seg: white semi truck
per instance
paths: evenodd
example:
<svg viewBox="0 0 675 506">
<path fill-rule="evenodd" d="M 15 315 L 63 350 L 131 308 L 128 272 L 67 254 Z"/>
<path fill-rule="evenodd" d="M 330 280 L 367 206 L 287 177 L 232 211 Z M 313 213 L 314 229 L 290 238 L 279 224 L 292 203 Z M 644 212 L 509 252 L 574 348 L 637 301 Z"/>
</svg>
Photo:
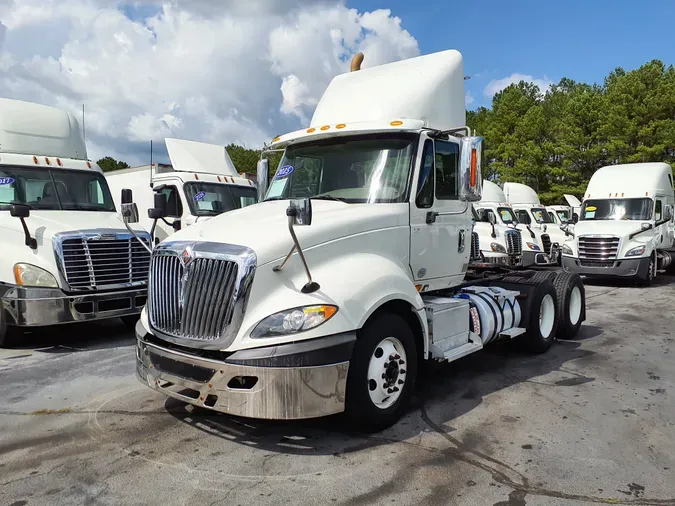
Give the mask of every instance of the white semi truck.
<svg viewBox="0 0 675 506">
<path fill-rule="evenodd" d="M 564 243 L 562 249 L 563 266 L 566 271 L 591 276 L 607 276 L 632 278 L 646 285 L 650 284 L 660 270 L 665 270 L 671 264 L 674 239 L 673 207 L 675 202 L 671 167 L 665 163 L 637 163 L 603 167 L 595 172 L 589 182 L 582 204 L 580 218 L 574 229 L 574 237 Z"/>
<path fill-rule="evenodd" d="M 302 419 L 342 412 L 362 430 L 378 430 L 393 424 L 406 409 L 420 368 L 426 360 L 454 361 L 496 341 L 513 339 L 532 352 L 545 352 L 557 336 L 574 336 L 585 318 L 584 288 L 579 276 L 559 272 L 527 272 L 464 284 L 471 253 L 471 203 L 480 200 L 482 139 L 470 136 L 465 120 L 463 60 L 459 52 L 450 50 L 359 71 L 361 54 L 352 63 L 352 72 L 335 77 L 320 100 L 309 127 L 274 138 L 270 148 L 285 150 L 281 162 L 262 203 L 230 212 L 177 232 L 154 248 L 151 265 L 148 303 L 137 326 L 137 375 L 144 384 L 164 394 L 201 407 L 240 416 L 273 419 Z M 260 188 L 267 187 L 268 162 L 262 159 L 258 171 Z"/>
<path fill-rule="evenodd" d="M 557 249 L 552 248 L 552 243 L 549 235 L 539 227 L 531 227 L 529 223 L 522 223 L 517 219 L 517 214 L 507 201 L 503 191 L 497 184 L 484 179 L 482 187 L 482 197 L 480 201 L 474 204 L 478 217 L 480 221 L 514 229 L 520 231 L 522 239 L 522 266 L 527 267 L 535 265 L 540 266 L 550 266 L 558 263 L 558 256 Z"/>
<path fill-rule="evenodd" d="M 106 181 L 99 167 L 87 159 L 86 148 L 77 119 L 67 112 L 47 106 L 16 100 L 0 99 L 0 230 L 2 237 L 0 268 L 0 346 L 7 346 L 21 337 L 21 329 L 65 323 L 121 317 L 129 324 L 135 324 L 146 301 L 150 252 L 141 244 L 131 238 L 134 233 L 149 246 L 150 235 L 137 226 L 129 233 L 116 209 Z"/>
<path fill-rule="evenodd" d="M 486 268 L 499 266 L 514 267 L 522 265 L 523 243 L 521 232 L 515 228 L 487 221 L 482 221 L 472 205 L 473 232 L 472 237 L 472 246 L 476 251 L 475 255 L 472 251 L 472 266 Z"/>
<path fill-rule="evenodd" d="M 219 214 L 257 203 L 257 191 L 253 182 L 239 175 L 231 159 L 223 146 L 179 139 L 166 138 L 165 141 L 171 164 L 153 164 L 110 172 L 105 175 L 117 207 L 122 205 L 121 196 L 123 188 L 131 190 L 136 205 L 139 210 L 139 224 L 149 230 L 153 224 L 147 213 L 149 209 L 154 208 L 154 196 L 158 194 L 162 195 L 166 204 L 166 216 L 156 222 L 154 233 L 155 240 L 162 240 L 183 227 L 207 220 Z"/>
</svg>

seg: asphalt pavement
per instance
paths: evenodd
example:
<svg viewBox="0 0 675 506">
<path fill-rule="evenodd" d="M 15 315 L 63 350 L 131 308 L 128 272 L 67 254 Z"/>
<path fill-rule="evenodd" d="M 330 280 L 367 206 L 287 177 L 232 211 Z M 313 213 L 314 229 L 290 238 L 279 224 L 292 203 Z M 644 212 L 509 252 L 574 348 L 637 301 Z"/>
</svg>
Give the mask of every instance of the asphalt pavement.
<svg viewBox="0 0 675 506">
<path fill-rule="evenodd" d="M 531 356 L 500 344 L 458 361 L 434 367 L 420 383 L 411 410 L 394 428 L 369 436 L 345 432 L 340 416 L 301 422 L 264 422 L 231 417 L 189 407 L 144 387 L 134 376 L 134 336 L 119 322 L 50 328 L 26 336 L 20 348 L 0 351 L 0 504 L 16 506 L 59 505 L 161 505 L 397 504 L 506 506 L 612 504 L 675 505 L 675 316 L 673 312 L 675 277 L 662 277 L 650 288 L 595 283 L 587 285 L 588 317 L 577 340 L 556 343 L 545 355 Z"/>
</svg>

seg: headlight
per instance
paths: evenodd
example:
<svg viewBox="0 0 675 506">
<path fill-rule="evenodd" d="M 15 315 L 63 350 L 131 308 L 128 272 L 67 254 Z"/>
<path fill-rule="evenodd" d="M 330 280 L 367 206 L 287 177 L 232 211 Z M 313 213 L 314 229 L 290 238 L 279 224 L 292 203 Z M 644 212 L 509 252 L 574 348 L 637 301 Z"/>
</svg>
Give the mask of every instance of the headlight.
<svg viewBox="0 0 675 506">
<path fill-rule="evenodd" d="M 568 255 L 573 255 L 573 251 L 572 250 L 568 245 L 564 244 L 562 246 L 562 253 Z"/>
<path fill-rule="evenodd" d="M 531 242 L 526 242 L 526 244 L 528 247 L 530 249 L 534 251 L 540 251 L 540 247 L 536 244 Z"/>
<path fill-rule="evenodd" d="M 625 255 L 627 257 L 635 256 L 639 256 L 645 253 L 646 247 L 645 245 L 641 245 L 643 246 L 636 247 L 629 250 Z"/>
<path fill-rule="evenodd" d="M 39 267 L 29 264 L 19 263 L 14 265 L 14 273 L 16 283 L 21 286 L 36 287 L 43 287 L 58 288 L 58 284 L 54 276 L 49 272 Z"/>
<path fill-rule="evenodd" d="M 264 319 L 256 326 L 251 334 L 251 338 L 273 337 L 293 334 L 299 332 L 315 328 L 327 321 L 337 312 L 338 307 L 329 305 L 318 305 L 295 308 L 276 313 Z"/>
<path fill-rule="evenodd" d="M 491 243 L 491 249 L 493 252 L 502 253 L 506 253 L 506 248 L 500 244 L 496 243 L 492 242 L 494 243 Z"/>
</svg>

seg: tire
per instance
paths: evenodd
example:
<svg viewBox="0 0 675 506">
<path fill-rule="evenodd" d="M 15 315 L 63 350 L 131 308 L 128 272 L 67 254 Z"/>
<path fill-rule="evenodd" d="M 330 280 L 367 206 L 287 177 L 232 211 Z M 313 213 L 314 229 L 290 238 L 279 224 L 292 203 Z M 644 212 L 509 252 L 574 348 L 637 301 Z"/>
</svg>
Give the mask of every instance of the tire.
<svg viewBox="0 0 675 506">
<path fill-rule="evenodd" d="M 572 339 L 576 337 L 584 319 L 585 313 L 585 288 L 579 275 L 575 273 L 558 272 L 554 277 L 553 284 L 556 292 L 557 300 L 557 305 L 556 309 L 557 317 L 557 328 L 556 337 L 560 339 Z"/>
<path fill-rule="evenodd" d="M 552 344 L 557 331 L 557 299 L 555 287 L 550 280 L 545 280 L 535 284 L 531 297 L 530 310 L 527 316 L 527 330 L 525 334 L 518 339 L 519 345 L 525 350 L 532 353 L 542 353 L 548 350 Z"/>
<path fill-rule="evenodd" d="M 355 344 L 349 369 L 347 381 L 345 413 L 354 429 L 365 432 L 378 432 L 391 426 L 402 416 L 409 402 L 414 389 L 417 372 L 417 348 L 414 336 L 407 322 L 399 316 L 391 313 L 384 313 L 377 316 L 362 329 Z M 399 359 L 394 358 L 398 354 Z M 398 390 L 391 392 L 394 388 Z"/>
<path fill-rule="evenodd" d="M 129 315 L 120 317 L 120 318 L 127 328 L 131 330 L 134 330 L 136 324 L 139 320 L 140 318 L 140 314 L 136 315 Z"/>
<path fill-rule="evenodd" d="M 657 274 L 657 269 L 656 254 L 651 254 L 650 259 L 645 277 L 639 276 L 637 278 L 638 284 L 644 287 L 650 287 Z"/>
</svg>

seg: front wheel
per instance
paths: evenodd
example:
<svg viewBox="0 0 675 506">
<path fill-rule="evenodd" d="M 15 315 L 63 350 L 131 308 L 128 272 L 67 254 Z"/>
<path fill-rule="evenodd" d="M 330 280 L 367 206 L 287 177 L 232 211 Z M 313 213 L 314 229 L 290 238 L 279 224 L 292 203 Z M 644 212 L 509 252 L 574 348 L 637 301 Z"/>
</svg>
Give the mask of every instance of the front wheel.
<svg viewBox="0 0 675 506">
<path fill-rule="evenodd" d="M 638 275 L 638 283 L 642 286 L 647 287 L 651 285 L 657 274 L 657 269 L 656 254 L 652 254 L 650 257 L 648 266 L 647 271 L 644 276 Z"/>
<path fill-rule="evenodd" d="M 417 372 L 417 351 L 414 336 L 407 322 L 398 315 L 386 313 L 377 316 L 362 329 L 355 345 L 348 374 L 345 413 L 355 427 L 366 432 L 376 432 L 391 426 L 401 417 L 409 402 L 414 389 Z"/>
</svg>

